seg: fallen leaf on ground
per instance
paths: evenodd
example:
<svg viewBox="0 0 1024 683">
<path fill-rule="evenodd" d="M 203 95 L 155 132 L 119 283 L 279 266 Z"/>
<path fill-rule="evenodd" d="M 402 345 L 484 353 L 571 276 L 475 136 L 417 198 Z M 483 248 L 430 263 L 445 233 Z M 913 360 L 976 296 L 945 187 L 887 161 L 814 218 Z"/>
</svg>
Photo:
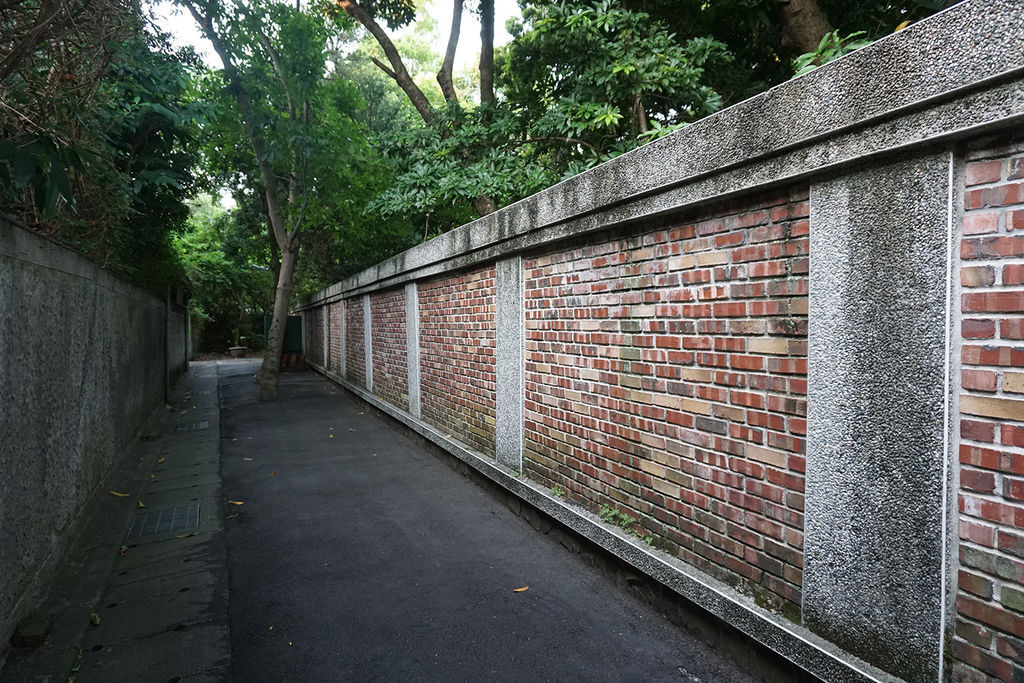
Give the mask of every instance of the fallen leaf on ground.
<svg viewBox="0 0 1024 683">
<path fill-rule="evenodd" d="M 349 428 L 350 433 L 351 432 L 355 432 L 356 430 L 353 428 Z"/>
<path fill-rule="evenodd" d="M 196 535 L 195 532 L 191 532 L 185 534 L 177 535 L 176 538 L 181 539 L 191 537 Z"/>
<path fill-rule="evenodd" d="M 247 461 L 251 461 L 254 459 L 249 457 L 244 457 L 243 460 Z"/>
<path fill-rule="evenodd" d="M 330 433 L 329 438 L 334 438 L 334 436 L 335 435 L 331 434 Z"/>
<path fill-rule="evenodd" d="M 530 586 L 525 586 L 518 588 L 512 590 L 515 592 L 524 592 L 528 590 Z"/>
<path fill-rule="evenodd" d="M 137 507 L 140 509 L 142 509 L 146 507 L 146 505 L 140 500 L 138 500 L 137 503 Z"/>
<path fill-rule="evenodd" d="M 95 613 L 90 613 L 89 618 L 90 624 L 94 626 L 99 626 L 101 620 L 99 614 Z"/>
<path fill-rule="evenodd" d="M 276 472 L 275 471 L 271 471 L 273 472 L 270 472 L 270 476 L 276 476 Z"/>
<path fill-rule="evenodd" d="M 119 555 L 124 556 L 127 554 L 127 546 L 123 545 L 121 545 L 119 551 Z"/>
<path fill-rule="evenodd" d="M 244 505 L 244 501 L 240 501 L 228 500 L 227 502 L 230 504 L 238 506 Z"/>
<path fill-rule="evenodd" d="M 124 497 L 129 497 L 130 494 L 126 493 L 123 493 L 112 490 L 110 490 L 109 493 L 114 496 L 123 498 Z"/>
<path fill-rule="evenodd" d="M 227 516 L 226 519 L 231 519 L 235 518 L 239 516 L 237 513 L 234 513 Z"/>
<path fill-rule="evenodd" d="M 157 464 L 162 464 L 164 461 L 165 463 L 166 458 L 162 457 L 161 457 L 156 460 Z"/>
</svg>

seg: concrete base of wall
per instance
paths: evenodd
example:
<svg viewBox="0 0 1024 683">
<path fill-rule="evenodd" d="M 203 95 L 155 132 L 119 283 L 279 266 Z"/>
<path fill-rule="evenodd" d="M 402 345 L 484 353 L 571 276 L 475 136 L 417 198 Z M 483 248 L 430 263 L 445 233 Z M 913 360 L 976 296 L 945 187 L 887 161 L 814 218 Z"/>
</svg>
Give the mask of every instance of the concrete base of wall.
<svg viewBox="0 0 1024 683">
<path fill-rule="evenodd" d="M 320 365 L 307 364 L 373 407 L 378 413 L 393 419 L 437 453 L 449 458 L 453 467 L 476 480 L 507 501 L 506 506 L 526 518 L 543 533 L 556 533 L 568 549 L 585 554 L 587 558 L 664 612 L 667 617 L 737 659 L 739 664 L 761 674 L 766 681 L 812 680 L 845 681 L 896 681 L 900 680 L 843 651 L 799 625 L 757 606 L 752 598 L 602 521 L 590 512 L 560 498 L 486 456 L 467 449 L 429 425 L 397 409 Z"/>
</svg>

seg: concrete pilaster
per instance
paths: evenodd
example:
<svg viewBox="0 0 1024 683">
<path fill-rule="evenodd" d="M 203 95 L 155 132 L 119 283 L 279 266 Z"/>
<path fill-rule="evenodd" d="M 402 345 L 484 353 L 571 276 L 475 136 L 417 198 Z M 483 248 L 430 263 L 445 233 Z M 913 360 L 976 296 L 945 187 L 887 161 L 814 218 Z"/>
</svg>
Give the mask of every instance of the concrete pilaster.
<svg viewBox="0 0 1024 683">
<path fill-rule="evenodd" d="M 370 295 L 366 293 L 363 297 L 364 337 L 365 365 L 365 370 L 366 390 L 372 393 L 373 389 L 373 364 L 372 341 L 372 319 Z"/>
<path fill-rule="evenodd" d="M 419 354 L 419 321 L 418 288 L 416 282 L 410 282 L 405 285 L 405 308 L 407 363 L 408 393 L 408 409 L 410 414 L 417 418 L 421 417 L 420 371 Z"/>
<path fill-rule="evenodd" d="M 499 463 L 514 470 L 521 470 L 523 451 L 524 352 L 524 324 L 522 260 L 520 254 L 498 261 L 496 265 L 496 327 L 496 458 Z"/>
<path fill-rule="evenodd" d="M 951 156 L 930 153 L 827 179 L 811 186 L 808 413 L 803 618 L 809 628 L 851 652 L 907 680 L 941 680 L 947 585 L 946 555 L 948 458 L 948 377 Z"/>
<path fill-rule="evenodd" d="M 342 377 L 346 377 L 347 368 L 346 353 L 346 334 L 347 320 L 346 301 L 343 299 L 338 301 L 338 307 L 340 320 L 339 329 L 339 347 L 340 349 L 338 374 Z"/>
<path fill-rule="evenodd" d="M 324 369 L 329 368 L 329 307 L 325 304 L 321 309 L 322 335 L 322 359 Z"/>
</svg>

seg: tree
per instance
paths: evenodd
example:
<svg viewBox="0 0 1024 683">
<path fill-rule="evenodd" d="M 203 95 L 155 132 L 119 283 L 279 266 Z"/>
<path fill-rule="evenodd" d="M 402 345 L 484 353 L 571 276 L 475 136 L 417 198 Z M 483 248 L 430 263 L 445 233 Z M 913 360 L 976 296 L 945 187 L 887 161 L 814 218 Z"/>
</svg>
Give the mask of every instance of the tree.
<svg viewBox="0 0 1024 683">
<path fill-rule="evenodd" d="M 451 228 L 471 217 L 451 213 L 451 209 L 483 194 L 502 206 L 662 135 L 721 106 L 720 97 L 703 82 L 706 65 L 730 59 L 722 44 L 703 37 L 680 43 L 665 27 L 642 12 L 625 10 L 606 0 L 573 7 L 553 2 L 525 9 L 524 22 L 512 27 L 514 42 L 497 53 L 495 73 L 500 95 L 496 101 L 473 108 L 451 105 L 435 111 L 432 126 L 403 129 L 385 141 L 385 154 L 392 162 L 396 180 L 370 207 L 386 216 L 419 216 L 426 234 Z"/>
<path fill-rule="evenodd" d="M 725 44 L 736 60 L 729 64 L 709 65 L 706 74 L 707 83 L 722 95 L 725 106 L 746 99 L 790 78 L 793 74 L 792 61 L 801 54 L 815 52 L 822 38 L 834 29 L 844 38 L 859 31 L 864 31 L 866 39 L 873 40 L 890 33 L 905 21 L 916 21 L 950 4 L 950 0 L 867 0 L 856 2 L 845 0 L 661 0 L 619 0 L 618 4 L 624 8 L 645 12 L 666 25 L 682 42 L 691 37 L 711 36 Z M 574 7 L 586 6 L 589 0 L 521 0 L 520 5 L 537 6 L 556 3 Z"/>
<path fill-rule="evenodd" d="M 389 27 L 394 28 L 408 24 L 415 18 L 415 4 L 410 0 L 365 0 L 361 3 L 351 0 L 335 0 L 338 8 L 365 28 L 375 39 L 387 58 L 390 67 L 379 60 L 374 60 L 378 67 L 394 80 L 407 96 L 426 126 L 436 125 L 437 130 L 444 134 L 458 128 L 461 122 L 459 116 L 445 116 L 443 122 L 435 123 L 437 112 L 422 90 L 411 77 L 401 55 L 383 27 L 377 22 L 377 18 L 383 18 Z M 443 62 L 437 74 L 437 81 L 445 99 L 447 112 L 456 112 L 464 107 L 453 85 L 454 58 L 459 40 L 464 0 L 453 0 L 453 18 Z M 484 84 L 493 85 L 493 1 L 485 0 L 482 9 L 483 26 L 482 30 L 481 75 L 482 94 L 493 102 L 493 91 L 483 89 Z M 472 199 L 472 205 L 480 217 L 497 210 L 496 200 L 481 189 Z M 455 148 L 459 162 L 468 165 L 472 162 L 468 150 Z"/>
<path fill-rule="evenodd" d="M 313 185 L 309 172 L 311 159 L 322 153 L 313 134 L 315 95 L 322 84 L 326 68 L 325 47 L 328 37 L 327 28 L 317 15 L 272 2 L 260 3 L 236 3 L 230 10 L 216 0 L 181 0 L 214 48 L 223 63 L 223 75 L 238 106 L 258 172 L 257 182 L 265 201 L 266 215 L 280 258 L 271 324 L 259 377 L 261 399 L 274 401 L 278 394 L 281 353 L 301 235 Z"/>
</svg>

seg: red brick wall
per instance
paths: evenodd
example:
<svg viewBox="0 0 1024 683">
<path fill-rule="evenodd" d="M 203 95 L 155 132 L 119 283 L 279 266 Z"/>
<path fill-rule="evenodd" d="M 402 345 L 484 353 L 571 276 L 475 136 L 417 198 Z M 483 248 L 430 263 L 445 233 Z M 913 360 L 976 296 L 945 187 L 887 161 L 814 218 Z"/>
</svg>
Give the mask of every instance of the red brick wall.
<svg viewBox="0 0 1024 683">
<path fill-rule="evenodd" d="M 332 372 L 338 372 L 341 367 L 341 356 L 342 352 L 341 335 L 341 330 L 343 311 L 343 305 L 340 301 L 327 305 L 324 309 L 328 311 L 328 334 L 329 364 L 328 369 Z"/>
<path fill-rule="evenodd" d="M 526 348 L 525 467 L 533 479 L 564 489 L 571 498 L 595 510 L 606 504 L 636 519 L 657 546 L 714 575 L 747 588 L 776 605 L 799 604 L 802 568 L 808 249 L 808 191 L 804 188 L 696 215 L 665 228 L 608 237 L 525 261 Z"/>
<path fill-rule="evenodd" d="M 408 410 L 408 390 L 405 297 L 404 288 L 371 295 L 371 300 L 373 375 L 373 393 L 389 403 L 404 410 Z"/>
<path fill-rule="evenodd" d="M 346 379 L 362 387 L 366 386 L 365 358 L 363 297 L 358 296 L 345 300 L 346 322 L 346 342 L 345 346 L 346 362 Z"/>
<path fill-rule="evenodd" d="M 492 457 L 495 452 L 495 268 L 491 266 L 465 273 L 419 283 L 421 385 L 421 410 L 423 419 L 476 450 Z"/>
<path fill-rule="evenodd" d="M 959 527 L 960 539 L 956 633 L 953 646 L 956 680 L 982 681 L 991 676 L 1004 681 L 1024 681 L 1024 340 L 1024 146 L 1024 142 L 969 155 L 965 175 L 963 235 L 960 245 L 961 265 L 961 325 L 960 464 Z"/>
</svg>

